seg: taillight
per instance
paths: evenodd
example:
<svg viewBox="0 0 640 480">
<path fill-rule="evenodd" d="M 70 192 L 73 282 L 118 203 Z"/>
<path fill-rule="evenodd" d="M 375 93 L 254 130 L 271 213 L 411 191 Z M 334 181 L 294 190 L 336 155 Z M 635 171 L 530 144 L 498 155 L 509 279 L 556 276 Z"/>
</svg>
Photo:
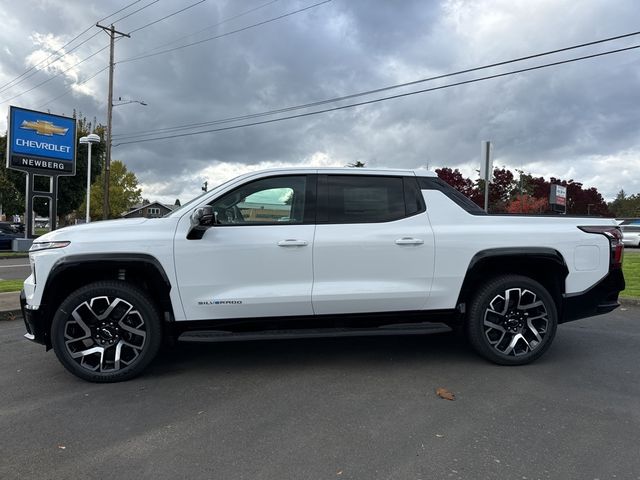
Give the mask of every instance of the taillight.
<svg viewBox="0 0 640 480">
<path fill-rule="evenodd" d="M 609 240 L 611 252 L 610 259 L 610 268 L 621 268 L 623 259 L 624 247 L 621 230 L 617 227 L 609 226 L 579 226 L 578 228 L 585 232 L 605 235 Z"/>
</svg>

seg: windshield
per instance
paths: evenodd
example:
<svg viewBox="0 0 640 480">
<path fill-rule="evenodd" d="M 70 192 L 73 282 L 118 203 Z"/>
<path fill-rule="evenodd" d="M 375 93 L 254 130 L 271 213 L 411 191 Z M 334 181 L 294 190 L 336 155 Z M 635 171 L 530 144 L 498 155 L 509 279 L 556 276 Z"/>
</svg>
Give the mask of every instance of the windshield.
<svg viewBox="0 0 640 480">
<path fill-rule="evenodd" d="M 187 209 L 193 204 L 197 203 L 197 201 L 201 199 L 208 192 L 205 192 L 200 195 L 199 195 L 180 207 L 174 210 L 167 213 L 164 217 L 170 217 L 175 216 L 177 213 L 178 215 L 186 209 Z"/>
<path fill-rule="evenodd" d="M 211 192 L 224 186 L 232 181 L 236 180 L 237 177 L 229 180 L 220 184 L 197 196 L 179 208 L 165 215 L 165 217 L 169 217 L 180 216 L 187 210 L 190 208 L 200 200 L 206 195 Z"/>
</svg>

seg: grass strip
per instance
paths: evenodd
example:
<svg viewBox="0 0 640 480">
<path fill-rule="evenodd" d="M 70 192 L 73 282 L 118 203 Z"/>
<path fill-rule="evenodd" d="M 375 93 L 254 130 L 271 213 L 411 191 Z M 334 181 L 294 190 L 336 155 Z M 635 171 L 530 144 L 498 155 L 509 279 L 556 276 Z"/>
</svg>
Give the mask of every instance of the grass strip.
<svg viewBox="0 0 640 480">
<path fill-rule="evenodd" d="M 0 293 L 13 292 L 20 291 L 23 286 L 24 280 L 0 280 Z"/>
</svg>

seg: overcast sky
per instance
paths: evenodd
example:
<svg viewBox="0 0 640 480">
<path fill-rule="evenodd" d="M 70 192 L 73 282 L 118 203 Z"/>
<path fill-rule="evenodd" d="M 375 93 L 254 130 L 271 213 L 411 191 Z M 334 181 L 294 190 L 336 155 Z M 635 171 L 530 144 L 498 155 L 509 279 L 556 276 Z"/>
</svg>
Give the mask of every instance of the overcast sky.
<svg viewBox="0 0 640 480">
<path fill-rule="evenodd" d="M 147 107 L 135 103 L 114 107 L 114 159 L 122 160 L 139 177 L 145 198 L 172 203 L 178 197 L 184 202 L 198 194 L 204 179 L 213 185 L 241 173 L 270 166 L 341 166 L 361 160 L 371 167 L 404 168 L 458 168 L 475 180 L 482 139 L 494 142 L 495 165 L 542 175 L 572 179 L 597 188 L 610 200 L 622 188 L 628 193 L 640 193 L 640 49 L 323 114 L 230 130 L 147 142 L 119 143 L 148 137 L 126 137 L 122 135 L 265 112 L 403 83 L 632 32 L 639 30 L 640 4 L 637 0 L 484 0 L 473 1 L 336 0 L 254 27 L 250 26 L 314 5 L 322 0 L 208 0 L 116 42 L 114 98 L 145 101 Z M 91 25 L 129 4 L 133 0 L 0 0 L 0 55 L 0 85 L 5 85 L 34 65 L 35 69 L 8 86 L 0 87 L 0 110 L 11 105 L 69 115 L 75 110 L 99 123 L 106 124 L 107 70 L 85 81 L 108 65 L 108 48 L 78 65 L 74 65 L 109 44 L 107 35 Z M 640 44 L 640 35 L 581 49 L 316 107 L 320 109 L 388 96 Z M 116 29 L 127 33 L 199 1 L 143 0 L 103 21 L 115 21 Z M 314 111 L 309 109 L 170 133 L 188 133 Z M 90 39 L 51 65 L 41 62 L 86 29 L 65 51 Z M 196 45 L 133 61 L 125 60 L 222 35 Z"/>
</svg>

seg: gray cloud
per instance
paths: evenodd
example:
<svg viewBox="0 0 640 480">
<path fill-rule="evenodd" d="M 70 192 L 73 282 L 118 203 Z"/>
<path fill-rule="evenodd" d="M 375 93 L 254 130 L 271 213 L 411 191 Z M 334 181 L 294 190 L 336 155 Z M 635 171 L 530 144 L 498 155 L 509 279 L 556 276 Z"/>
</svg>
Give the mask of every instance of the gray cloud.
<svg viewBox="0 0 640 480">
<path fill-rule="evenodd" d="M 489 139 L 495 142 L 496 164 L 528 170 L 535 175 L 568 176 L 598 188 L 609 198 L 621 187 L 630 192 L 640 191 L 639 81 L 640 67 L 637 50 L 606 57 L 322 115 L 223 132 L 115 147 L 113 157 L 124 160 L 143 183 L 145 197 L 168 201 L 198 195 L 201 181 L 217 182 L 248 169 L 274 165 L 321 164 L 342 165 L 358 160 L 377 167 L 457 166 L 471 176 L 478 161 L 480 140 Z M 164 55 L 116 65 L 115 96 L 145 100 L 149 106 L 125 105 L 114 108 L 114 133 L 126 133 L 254 113 L 319 100 L 507 59 L 635 30 L 640 8 L 636 0 L 571 2 L 567 0 L 539 2 L 496 0 L 426 2 L 422 1 L 378 2 L 335 0 L 329 4 L 251 30 Z M 51 34 L 63 44 L 99 18 L 123 6 L 126 2 L 53 2 L 41 1 L 0 6 L 6 25 L 0 35 L 4 47 L 0 73 L 0 85 L 24 71 L 26 58 L 37 49 L 30 36 Z M 266 2 L 209 1 L 116 43 L 116 61 L 125 60 Z M 104 73 L 85 85 L 88 91 L 71 93 L 48 105 L 52 112 L 69 114 L 74 110 L 105 123 L 106 77 Z M 283 0 L 182 42 L 227 32 L 313 3 L 294 0 Z M 59 95 L 72 85 L 74 76 L 62 76 L 10 103 L 31 109 Z M 180 8 L 175 4 L 158 3 L 116 25 L 121 30 L 128 31 Z M 81 81 L 107 65 L 106 50 L 73 71 Z M 439 85 L 545 62 L 543 58 L 514 66 L 438 81 Z M 103 33 L 75 52 L 82 59 L 108 42 Z M 46 79 L 49 74 L 41 71 L 38 76 L 0 95 L 0 101 Z M 588 49 L 590 53 L 640 42 L 640 37 Z M 573 52 L 553 57 L 553 61 L 572 57 Z"/>
</svg>

